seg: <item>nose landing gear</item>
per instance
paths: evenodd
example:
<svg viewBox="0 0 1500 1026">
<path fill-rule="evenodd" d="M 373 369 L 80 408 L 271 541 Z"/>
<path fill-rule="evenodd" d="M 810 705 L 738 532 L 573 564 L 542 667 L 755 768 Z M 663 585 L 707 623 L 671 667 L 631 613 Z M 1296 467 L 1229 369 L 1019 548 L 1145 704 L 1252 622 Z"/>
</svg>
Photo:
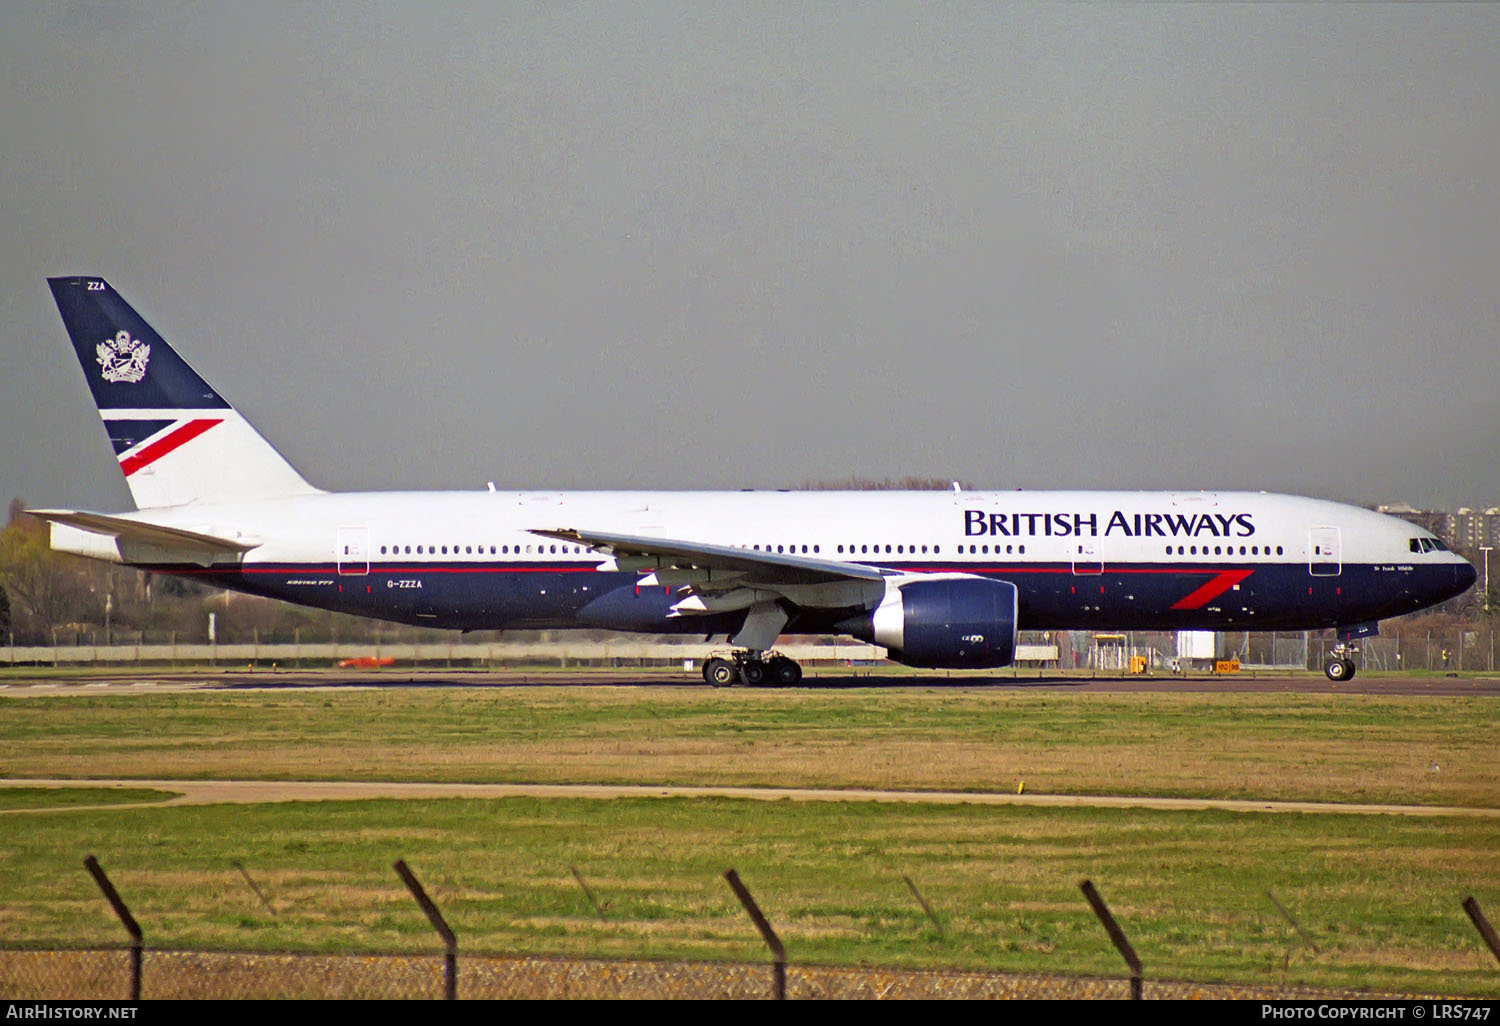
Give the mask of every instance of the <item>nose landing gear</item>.
<svg viewBox="0 0 1500 1026">
<path fill-rule="evenodd" d="M 774 686 L 793 686 L 802 680 L 802 669 L 797 662 L 775 651 L 738 650 L 724 655 L 716 655 L 705 661 L 702 672 L 705 682 L 715 687 L 726 687 L 741 683 L 751 686 L 767 684 Z"/>
</svg>

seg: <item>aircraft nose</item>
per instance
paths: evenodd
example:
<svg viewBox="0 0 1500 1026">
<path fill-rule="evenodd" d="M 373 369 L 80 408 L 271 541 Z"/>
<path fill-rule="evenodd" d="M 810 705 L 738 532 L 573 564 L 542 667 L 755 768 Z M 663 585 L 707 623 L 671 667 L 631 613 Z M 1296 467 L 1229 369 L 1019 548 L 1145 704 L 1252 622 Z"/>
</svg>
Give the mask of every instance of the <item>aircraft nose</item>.
<svg viewBox="0 0 1500 1026">
<path fill-rule="evenodd" d="M 1466 561 L 1454 566 L 1454 581 L 1457 595 L 1467 590 L 1475 583 L 1478 577 L 1478 573 L 1475 567 Z"/>
</svg>

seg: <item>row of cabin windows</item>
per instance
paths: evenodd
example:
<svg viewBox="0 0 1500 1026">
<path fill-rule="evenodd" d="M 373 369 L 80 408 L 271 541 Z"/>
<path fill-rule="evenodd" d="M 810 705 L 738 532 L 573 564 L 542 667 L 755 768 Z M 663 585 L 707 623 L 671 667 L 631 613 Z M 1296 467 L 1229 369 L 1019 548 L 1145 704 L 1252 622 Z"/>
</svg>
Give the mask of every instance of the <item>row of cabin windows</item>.
<svg viewBox="0 0 1500 1026">
<path fill-rule="evenodd" d="M 879 553 L 914 554 L 941 553 L 941 547 L 924 545 L 919 546 L 901 544 L 849 545 L 838 544 L 836 548 L 837 553 L 849 555 Z M 751 549 L 758 551 L 798 554 L 799 546 L 795 544 L 789 546 L 777 545 L 775 546 L 754 544 Z M 802 544 L 799 551 L 803 554 L 820 554 L 820 546 L 816 544 L 810 545 Z"/>
<path fill-rule="evenodd" d="M 380 555 L 423 555 L 450 554 L 450 546 L 418 545 L 381 545 Z M 552 544 L 529 544 L 524 547 L 524 554 L 584 554 L 584 547 Z M 491 545 L 487 547 L 490 555 L 523 555 L 523 546 Z M 452 555 L 484 555 L 486 546 L 452 545 Z M 847 554 L 881 554 L 882 545 L 856 545 L 847 545 Z M 883 553 L 918 554 L 919 549 L 917 545 L 885 544 Z M 1178 545 L 1174 548 L 1177 555 L 1199 555 L 1199 547 Z M 990 545 L 968 544 L 968 554 L 990 554 Z M 1241 546 L 1238 555 L 1261 555 L 1261 546 Z M 1009 544 L 1004 547 L 1004 554 L 1025 554 L 1026 546 Z M 798 553 L 798 545 L 778 545 L 773 548 L 776 553 Z M 1233 546 L 1213 546 L 1213 555 L 1235 554 Z M 815 544 L 810 547 L 804 544 L 799 547 L 802 553 L 820 554 L 820 546 Z M 1420 551 L 1428 551 L 1440 547 L 1442 543 L 1427 539 L 1419 539 L 1427 546 Z M 931 554 L 941 554 L 941 546 L 935 545 L 930 547 Z M 846 554 L 846 546 L 841 544 L 836 547 L 839 554 Z M 1275 546 L 1275 555 L 1283 555 L 1283 546 Z M 1165 548 L 1166 555 L 1175 554 L 1173 545 Z M 1001 545 L 995 544 L 994 555 L 1002 554 Z M 929 546 L 921 545 L 920 554 L 928 554 Z M 1264 555 L 1272 555 L 1272 547 L 1264 546 Z M 1207 545 L 1202 547 L 1202 555 L 1211 554 Z M 1417 551 L 1417 539 L 1412 539 L 1413 551 Z M 758 544 L 751 547 L 756 551 L 762 551 L 762 546 Z M 959 554 L 964 554 L 964 545 L 959 545 Z M 763 551 L 773 551 L 768 543 Z"/>
<path fill-rule="evenodd" d="M 417 554 L 422 555 L 449 554 L 451 546 L 419 545 L 414 546 L 410 545 L 381 545 L 380 550 L 381 555 Z M 585 550 L 580 546 L 536 544 L 524 546 L 524 554 L 581 554 Z M 452 545 L 451 550 L 452 555 L 485 554 L 486 545 L 466 546 Z M 523 554 L 523 546 L 497 545 L 490 544 L 488 548 L 488 554 Z"/>
<path fill-rule="evenodd" d="M 1195 545 L 1185 547 L 1179 544 L 1175 549 L 1175 554 L 1180 555 L 1186 554 L 1193 555 L 1199 554 L 1199 547 Z M 1213 546 L 1212 555 L 1235 555 L 1235 546 Z M 1261 545 L 1250 546 L 1247 553 L 1247 547 L 1242 545 L 1238 549 L 1238 555 L 1261 555 Z M 1167 555 L 1174 555 L 1174 547 L 1169 545 L 1164 548 Z M 1272 547 L 1269 545 L 1265 545 L 1263 555 L 1272 555 Z M 1278 545 L 1274 550 L 1276 555 L 1283 555 L 1283 547 Z M 1201 554 L 1206 555 L 1210 554 L 1210 548 L 1205 544 Z"/>
</svg>

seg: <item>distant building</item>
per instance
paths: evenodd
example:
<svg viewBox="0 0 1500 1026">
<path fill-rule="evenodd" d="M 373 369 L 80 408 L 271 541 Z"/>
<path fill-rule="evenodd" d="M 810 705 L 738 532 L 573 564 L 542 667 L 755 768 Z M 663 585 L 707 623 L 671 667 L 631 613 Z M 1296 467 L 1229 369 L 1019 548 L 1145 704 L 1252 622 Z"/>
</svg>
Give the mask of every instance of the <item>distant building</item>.
<svg viewBox="0 0 1500 1026">
<path fill-rule="evenodd" d="M 1437 510 L 1420 510 L 1405 504 L 1379 505 L 1376 511 L 1403 519 L 1429 531 L 1446 542 L 1451 548 L 1472 551 L 1485 547 L 1496 547 L 1500 536 L 1500 507 L 1491 507 L 1481 510 L 1463 507 L 1453 512 Z"/>
<path fill-rule="evenodd" d="M 1451 537 L 1445 539 L 1454 547 L 1469 550 L 1477 550 L 1483 547 L 1495 547 L 1496 538 L 1500 538 L 1500 507 L 1491 507 L 1484 510 L 1461 508 L 1450 516 Z"/>
<path fill-rule="evenodd" d="M 1376 508 L 1377 512 L 1400 518 L 1426 530 L 1452 545 L 1449 535 L 1449 515 L 1444 511 L 1420 510 L 1405 504 L 1399 503 L 1391 505 L 1381 505 Z"/>
</svg>

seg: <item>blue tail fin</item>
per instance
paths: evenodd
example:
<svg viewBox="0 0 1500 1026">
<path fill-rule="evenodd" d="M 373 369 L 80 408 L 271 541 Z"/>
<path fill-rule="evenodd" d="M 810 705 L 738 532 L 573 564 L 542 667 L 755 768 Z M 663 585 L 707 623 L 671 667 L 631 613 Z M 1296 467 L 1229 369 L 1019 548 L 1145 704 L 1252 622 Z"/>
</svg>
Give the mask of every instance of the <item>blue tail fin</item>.
<svg viewBox="0 0 1500 1026">
<path fill-rule="evenodd" d="M 167 343 L 106 281 L 95 276 L 49 278 L 51 290 L 135 501 L 142 508 L 201 502 L 219 502 L 311 493 L 316 491 L 210 386 Z"/>
<path fill-rule="evenodd" d="M 49 284 L 95 400 L 100 410 L 149 409 L 229 409 L 229 405 L 101 278 L 49 278 Z"/>
</svg>

